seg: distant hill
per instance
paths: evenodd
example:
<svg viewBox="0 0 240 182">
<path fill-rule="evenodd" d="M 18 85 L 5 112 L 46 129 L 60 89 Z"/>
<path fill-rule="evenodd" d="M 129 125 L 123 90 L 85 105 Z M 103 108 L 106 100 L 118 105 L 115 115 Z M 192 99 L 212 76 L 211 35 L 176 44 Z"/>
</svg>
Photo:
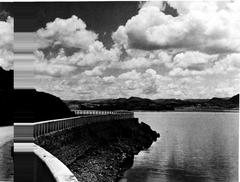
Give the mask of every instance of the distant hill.
<svg viewBox="0 0 240 182">
<path fill-rule="evenodd" d="M 231 108 L 238 107 L 239 103 L 239 94 L 236 95 L 230 98 L 217 98 L 215 97 L 209 100 L 207 103 L 212 106 L 217 106 L 225 108 Z"/>
<path fill-rule="evenodd" d="M 50 94 L 29 89 L 30 90 L 15 90 L 14 93 L 14 122 L 34 122 L 48 120 L 52 119 L 56 119 L 74 116 L 74 115 L 63 101 L 59 98 Z"/>
<path fill-rule="evenodd" d="M 12 103 L 13 85 L 13 70 L 6 71 L 0 67 L 0 126 L 7 125 L 13 125 L 12 118 Z"/>
<path fill-rule="evenodd" d="M 223 98 L 201 99 L 188 99 L 184 100 L 178 99 L 157 99 L 153 100 L 145 98 L 135 97 L 126 98 L 110 99 L 100 99 L 85 101 L 76 101 L 78 100 L 70 101 L 64 101 L 71 109 L 88 109 L 111 110 L 135 110 L 158 111 L 172 111 L 181 108 L 190 108 L 193 110 L 201 109 L 205 109 L 212 110 L 210 109 L 218 110 L 222 110 L 235 108 L 239 108 L 239 94 L 229 98 Z"/>
<path fill-rule="evenodd" d="M 229 101 L 233 103 L 234 104 L 239 105 L 239 94 L 238 94 L 234 96 L 229 99 Z"/>
<path fill-rule="evenodd" d="M 4 70 L 1 66 L 0 69 L 0 91 L 8 91 L 13 90 L 13 70 L 5 71 L 7 70 Z"/>
</svg>

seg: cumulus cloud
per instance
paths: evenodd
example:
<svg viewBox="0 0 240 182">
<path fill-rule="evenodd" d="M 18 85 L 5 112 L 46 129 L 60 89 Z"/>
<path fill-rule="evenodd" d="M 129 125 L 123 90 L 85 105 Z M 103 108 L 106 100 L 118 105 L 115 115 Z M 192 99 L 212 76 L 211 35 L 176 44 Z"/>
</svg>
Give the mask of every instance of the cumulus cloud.
<svg viewBox="0 0 240 182">
<path fill-rule="evenodd" d="M 79 51 L 70 56 L 66 55 L 63 49 L 59 49 L 61 50 L 53 57 L 49 59 L 47 59 L 43 52 L 38 50 L 35 53 L 37 60 L 35 66 L 36 73 L 42 72 L 44 70 L 39 70 L 39 65 L 42 63 L 46 65 L 47 63 L 51 68 L 51 65 L 56 65 L 55 68 L 60 68 L 61 65 L 67 65 L 73 67 L 75 67 L 75 69 L 67 69 L 65 73 L 73 71 L 78 68 L 80 69 L 81 68 L 90 67 L 95 70 L 91 73 L 96 72 L 100 73 L 100 69 L 104 70 L 113 62 L 117 62 L 119 59 L 120 54 L 119 49 L 113 48 L 109 50 L 106 49 L 101 42 L 97 41 L 95 41 L 89 48 L 87 51 Z M 49 70 L 51 69 L 47 69 L 45 70 L 46 74 L 50 74 L 53 73 Z M 87 71 L 85 71 L 89 74 L 91 72 Z"/>
<path fill-rule="evenodd" d="M 161 49 L 172 49 L 179 48 L 185 50 L 190 50 L 199 51 L 211 54 L 222 53 L 231 53 L 240 51 L 240 25 L 235 22 L 240 22 L 240 3 L 236 1 L 234 2 L 189 2 L 181 3 L 183 2 L 171 3 L 169 4 L 179 11 L 179 15 L 175 17 L 165 14 L 161 11 L 162 7 L 162 3 L 148 2 L 140 9 L 137 15 L 128 20 L 124 26 L 120 26 L 112 35 L 113 40 L 118 44 L 126 48 L 133 48 L 146 50 Z"/>
<path fill-rule="evenodd" d="M 134 70 L 122 73 L 117 76 L 113 76 L 113 75 L 101 77 L 95 74 L 86 74 L 86 72 L 80 73 L 73 75 L 69 76 L 64 82 L 59 78 L 51 78 L 54 80 L 60 80 L 57 82 L 51 81 L 55 83 L 53 85 L 49 85 L 44 82 L 43 81 L 41 86 L 43 90 L 47 89 L 59 94 L 65 94 L 65 97 L 69 97 L 73 95 L 81 98 L 82 99 L 101 98 L 105 98 L 114 97 L 114 98 L 123 96 L 128 97 L 135 95 L 136 96 L 146 96 L 150 94 L 157 94 L 160 85 L 164 85 L 163 82 L 166 81 L 163 77 L 158 74 L 155 70 L 151 69 L 147 69 L 146 71 L 142 72 L 138 72 Z M 59 89 L 57 89 L 52 86 L 57 84 Z M 69 92 L 67 95 L 66 91 Z"/>
<path fill-rule="evenodd" d="M 14 69 L 13 68 L 13 59 L 14 53 L 12 51 L 5 49 L 0 49 L 0 67 L 1 67 L 6 70 Z"/>
<path fill-rule="evenodd" d="M 153 98 L 208 98 L 221 95 L 221 91 L 225 94 L 233 94 L 239 91 L 239 75 L 240 67 L 239 63 L 240 57 L 240 26 L 235 22 L 240 22 L 240 7 L 238 2 L 169 2 L 169 5 L 176 9 L 175 15 L 171 16 L 170 10 L 166 13 L 162 2 L 147 2 L 142 4 L 137 15 L 128 20 L 126 24 L 119 27 L 112 35 L 114 45 L 108 50 L 98 38 L 98 34 L 87 29 L 86 25 L 80 18 L 73 16 L 67 19 L 57 19 L 47 24 L 45 28 L 36 31 L 41 40 L 41 47 L 36 53 L 35 68 L 41 79 L 45 79 L 42 75 L 50 75 L 48 84 L 39 81 L 39 87 L 60 96 L 65 99 L 85 99 L 126 97 L 135 96 Z M 220 84 L 226 81 L 230 84 Z"/>
<path fill-rule="evenodd" d="M 174 65 L 178 67 L 186 68 L 190 68 L 194 66 L 196 66 L 196 69 L 198 69 L 197 66 L 201 67 L 199 68 L 200 70 L 202 65 L 203 66 L 214 61 L 217 57 L 217 55 L 211 55 L 203 54 L 199 52 L 184 52 L 186 53 L 181 53 L 176 55 L 173 60 Z"/>
<path fill-rule="evenodd" d="M 216 61 L 212 68 L 211 68 L 208 70 L 207 71 L 211 73 L 219 74 L 223 74 L 230 73 L 239 72 L 240 70 L 240 53 L 235 53 L 237 54 L 231 54 L 227 55 L 223 58 L 218 61 Z"/>
<path fill-rule="evenodd" d="M 220 57 L 216 55 L 206 55 L 202 54 L 198 55 L 199 53 L 192 57 L 188 55 L 189 51 L 187 53 L 176 56 L 173 63 L 174 64 L 173 68 L 169 73 L 170 76 L 181 76 L 198 75 L 202 75 L 223 74 L 227 74 L 231 73 L 233 74 L 240 71 L 240 54 L 238 53 L 225 55 L 225 56 Z M 194 54 L 196 53 L 190 53 L 190 54 Z M 190 61 L 187 60 L 190 59 Z"/>
<path fill-rule="evenodd" d="M 238 92 L 239 88 L 237 80 L 234 75 L 231 83 L 229 75 L 224 76 L 214 75 L 209 76 L 207 75 L 189 75 L 186 77 L 169 77 L 160 75 L 155 69 L 150 68 L 142 72 L 134 70 L 121 73 L 119 75 L 115 74 L 106 76 L 101 76 L 92 74 L 80 73 L 61 78 L 55 77 L 51 77 L 52 81 L 47 81 L 42 78 L 43 80 L 40 85 L 41 90 L 51 92 L 65 99 L 83 99 L 106 98 L 110 98 L 129 97 L 134 96 L 152 98 L 202 98 L 210 98 L 214 96 L 224 96 L 220 93 L 220 89 L 224 90 L 224 95 L 228 91 L 232 91 L 228 95 L 234 94 Z M 57 88 L 53 85 L 58 85 Z"/>
<path fill-rule="evenodd" d="M 36 70 L 37 68 L 37 73 L 40 74 L 44 75 L 48 74 L 47 75 L 59 77 L 64 75 L 64 76 L 77 69 L 76 68 L 76 67 L 68 65 L 60 64 L 52 64 L 41 62 L 40 64 L 39 62 L 34 64 Z"/>
<path fill-rule="evenodd" d="M 92 70 L 86 70 L 85 73 L 90 75 L 94 74 L 100 75 L 102 70 L 106 69 L 103 67 L 111 62 L 119 60 L 120 53 L 120 49 L 113 47 L 107 50 L 101 41 L 97 40 L 97 34 L 92 31 L 86 30 L 86 25 L 79 17 L 73 16 L 68 19 L 62 19 L 56 18 L 53 22 L 47 23 L 46 28 L 39 29 L 37 32 L 38 37 L 40 37 L 40 44 L 45 48 L 41 48 L 35 53 L 37 60 L 35 66 L 36 73 L 44 73 L 54 76 L 63 74 L 63 76 L 76 70 L 77 68 L 86 66 L 91 67 Z M 45 67 L 46 69 L 42 69 Z"/>
<path fill-rule="evenodd" d="M 85 74 L 89 76 L 99 76 L 103 74 L 103 72 L 106 68 L 102 66 L 98 66 L 94 67 L 92 70 L 88 70 L 84 71 Z"/>
<path fill-rule="evenodd" d="M 13 50 L 12 52 L 13 44 L 13 18 L 11 17 L 9 17 L 5 20 L 7 21 L 0 21 L 0 66 L 4 69 L 8 70 L 13 68 Z"/>
<path fill-rule="evenodd" d="M 63 19 L 57 18 L 52 22 L 47 23 L 45 28 L 42 28 L 37 31 L 37 35 L 40 37 L 43 44 L 43 46 L 50 46 L 61 45 L 64 47 L 73 47 L 83 49 L 88 49 L 88 46 L 94 43 L 94 42 L 97 38 L 97 34 L 93 32 L 86 29 L 86 25 L 81 19 L 74 15 L 72 17 L 67 19 Z"/>
<path fill-rule="evenodd" d="M 0 48 L 10 48 L 12 47 L 13 39 L 13 18 L 9 17 L 8 17 L 6 21 L 0 21 Z"/>
<path fill-rule="evenodd" d="M 153 67 L 157 66 L 158 67 L 162 67 L 163 65 L 167 65 L 165 66 L 170 67 L 171 62 L 173 55 L 172 55 L 167 52 L 159 50 L 151 51 L 146 51 L 134 49 L 129 49 L 126 51 L 127 55 L 124 60 L 119 59 L 118 61 L 112 61 L 111 64 L 108 65 L 108 68 L 115 68 L 124 70 L 129 69 L 144 69 Z"/>
<path fill-rule="evenodd" d="M 124 70 L 127 69 L 145 68 L 150 67 L 153 63 L 153 61 L 149 60 L 144 57 L 139 57 L 135 58 L 132 58 L 128 60 L 124 61 L 120 61 L 112 63 L 110 66 L 110 67 L 115 68 L 119 68 Z"/>
<path fill-rule="evenodd" d="M 149 68 L 143 72 L 138 72 L 135 70 L 134 70 L 120 74 L 117 78 L 117 81 L 121 83 L 121 85 L 125 87 L 125 90 L 136 90 L 139 95 L 143 94 L 141 95 L 157 94 L 159 90 L 163 84 L 162 83 L 167 80 L 162 76 L 157 73 L 154 69 Z"/>
</svg>

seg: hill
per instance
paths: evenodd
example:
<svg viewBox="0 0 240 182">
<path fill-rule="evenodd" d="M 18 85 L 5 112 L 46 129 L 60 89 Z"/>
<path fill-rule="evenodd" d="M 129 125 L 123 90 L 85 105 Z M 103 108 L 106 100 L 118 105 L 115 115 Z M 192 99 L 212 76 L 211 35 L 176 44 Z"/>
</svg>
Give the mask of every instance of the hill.
<svg viewBox="0 0 240 182">
<path fill-rule="evenodd" d="M 9 125 L 13 125 L 12 118 L 12 103 L 13 85 L 13 70 L 6 71 L 0 67 L 0 113 L 1 111 L 0 118 L 0 126 Z"/>
<path fill-rule="evenodd" d="M 239 107 L 239 94 L 236 95 L 230 98 L 217 98 L 215 97 L 211 99 L 207 102 L 209 105 L 210 106 L 216 106 L 224 108 L 232 108 Z"/>
<path fill-rule="evenodd" d="M 57 97 L 47 93 L 41 92 L 31 89 L 27 90 L 14 90 L 14 122 L 34 122 L 48 120 L 52 119 L 56 119 L 75 116 L 61 99 Z"/>
<path fill-rule="evenodd" d="M 201 99 L 188 99 L 184 100 L 178 99 L 157 99 L 153 100 L 145 98 L 135 97 L 126 98 L 110 99 L 101 99 L 85 101 L 80 101 L 76 100 L 64 101 L 71 109 L 81 109 L 111 110 L 135 110 L 158 111 L 170 111 L 182 109 L 199 110 L 217 110 L 221 111 L 227 109 L 239 108 L 239 94 L 229 98 L 223 98 Z"/>
<path fill-rule="evenodd" d="M 234 104 L 239 105 L 239 94 L 236 95 L 229 99 L 230 102 Z"/>
</svg>

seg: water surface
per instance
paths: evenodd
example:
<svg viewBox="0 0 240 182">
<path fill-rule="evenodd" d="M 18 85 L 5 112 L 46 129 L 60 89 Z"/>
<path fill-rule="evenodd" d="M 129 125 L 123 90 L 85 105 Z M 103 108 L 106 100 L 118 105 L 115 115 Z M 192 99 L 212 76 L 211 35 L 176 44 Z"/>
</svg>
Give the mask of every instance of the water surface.
<svg viewBox="0 0 240 182">
<path fill-rule="evenodd" d="M 126 172 L 124 178 L 119 181 L 124 182 L 238 182 L 238 113 L 233 113 L 193 112 L 138 112 L 134 114 L 141 121 L 145 122 L 150 125 L 152 129 L 160 133 L 161 137 L 148 150 L 140 152 L 134 159 L 134 164 L 132 168 Z"/>
</svg>

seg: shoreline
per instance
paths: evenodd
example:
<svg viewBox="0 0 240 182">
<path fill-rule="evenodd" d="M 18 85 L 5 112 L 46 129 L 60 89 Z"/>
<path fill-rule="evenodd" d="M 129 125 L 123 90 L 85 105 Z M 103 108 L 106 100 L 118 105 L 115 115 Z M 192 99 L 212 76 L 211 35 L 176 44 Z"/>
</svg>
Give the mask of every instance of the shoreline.
<svg viewBox="0 0 240 182">
<path fill-rule="evenodd" d="M 217 112 L 230 113 L 239 113 L 239 110 L 175 110 L 173 111 L 169 110 L 163 111 L 147 110 L 130 110 L 133 112 L 204 112 L 202 113 L 207 112 L 215 112 L 219 113 Z"/>
<path fill-rule="evenodd" d="M 13 140 L 10 140 L 3 144 L 0 149 L 2 149 L 2 155 L 1 153 L 2 159 L 0 166 L 0 168 L 2 164 L 3 165 L 0 173 L 0 182 L 1 180 L 6 181 L 13 181 L 14 179 L 14 172 L 13 157 L 11 155 L 11 148 L 13 145 Z"/>
</svg>

